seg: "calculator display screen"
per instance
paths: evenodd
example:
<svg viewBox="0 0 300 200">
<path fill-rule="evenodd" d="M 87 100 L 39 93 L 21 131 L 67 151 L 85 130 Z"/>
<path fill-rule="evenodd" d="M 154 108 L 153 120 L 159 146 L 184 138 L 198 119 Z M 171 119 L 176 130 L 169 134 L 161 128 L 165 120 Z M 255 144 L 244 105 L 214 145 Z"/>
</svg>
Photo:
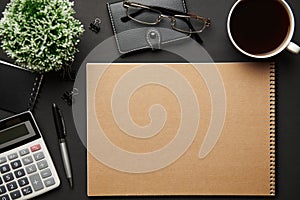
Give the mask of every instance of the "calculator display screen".
<svg viewBox="0 0 300 200">
<path fill-rule="evenodd" d="M 35 132 L 32 127 L 30 121 L 27 121 L 20 123 L 2 130 L 0 130 L 0 147 L 1 149 L 11 145 L 13 145 L 19 142 L 29 138 L 35 135 Z"/>
</svg>

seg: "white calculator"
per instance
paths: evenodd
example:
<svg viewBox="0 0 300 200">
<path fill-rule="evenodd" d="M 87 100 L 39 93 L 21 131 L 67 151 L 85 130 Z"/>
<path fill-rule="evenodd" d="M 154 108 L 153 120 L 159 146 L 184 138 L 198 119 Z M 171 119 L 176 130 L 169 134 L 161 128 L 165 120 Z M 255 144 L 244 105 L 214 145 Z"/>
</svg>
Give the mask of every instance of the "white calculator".
<svg viewBox="0 0 300 200">
<path fill-rule="evenodd" d="M 27 111 L 22 113 L 5 119 L 0 121 L 0 200 L 23 199 L 29 199 L 38 195 L 42 194 L 59 186 L 60 182 L 58 175 L 42 136 L 31 112 Z"/>
</svg>

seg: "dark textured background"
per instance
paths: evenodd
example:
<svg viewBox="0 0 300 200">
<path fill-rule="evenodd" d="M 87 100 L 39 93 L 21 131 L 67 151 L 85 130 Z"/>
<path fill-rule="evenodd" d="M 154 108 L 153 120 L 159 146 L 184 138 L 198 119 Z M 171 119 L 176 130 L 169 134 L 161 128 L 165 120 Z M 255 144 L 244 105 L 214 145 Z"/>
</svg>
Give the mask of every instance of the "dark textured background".
<svg viewBox="0 0 300 200">
<path fill-rule="evenodd" d="M 61 100 L 61 96 L 66 90 L 71 90 L 73 86 L 73 82 L 60 79 L 60 73 L 49 73 L 45 77 L 34 112 L 34 114 L 48 146 L 61 179 L 61 184 L 59 188 L 36 198 L 42 200 L 51 199 L 78 199 L 83 200 L 88 198 L 86 194 L 86 150 L 82 144 L 76 132 L 73 121 L 71 107 Z M 267 199 L 278 199 L 282 200 L 291 199 L 296 199 L 298 195 L 300 183 L 299 160 L 300 162 L 300 110 L 300 56 L 285 51 L 275 57 L 267 60 L 258 60 L 261 61 L 275 61 L 277 65 L 277 89 L 278 94 L 277 109 L 277 134 L 276 179 L 277 183 L 276 188 L 277 192 L 276 197 Z M 187 8 L 191 12 L 211 18 L 212 24 L 210 28 L 205 30 L 202 37 L 205 42 L 204 46 L 215 62 L 258 61 L 247 57 L 238 52 L 231 44 L 227 35 L 226 28 L 227 15 L 235 0 L 186 0 Z M 107 38 L 113 35 L 106 8 L 106 1 L 98 0 L 75 0 L 76 17 L 81 20 L 84 25 L 86 30 L 79 45 L 80 52 L 76 55 L 76 59 L 73 65 L 73 69 L 78 69 L 84 58 L 93 48 Z M 64 171 L 61 161 L 59 149 L 52 116 L 51 107 L 51 102 L 56 102 L 61 108 L 64 114 L 68 133 L 68 142 L 73 170 L 74 178 L 74 188 L 71 190 L 65 177 Z M 179 58 L 168 53 L 162 52 L 145 52 L 130 57 L 123 60 L 125 62 L 150 62 L 154 60 L 158 62 L 176 62 Z M 294 12 L 296 23 L 295 33 L 293 39 L 295 42 L 300 44 L 300 1 L 296 0 L 287 0 Z M 266 197 L 202 197 L 131 197 L 135 199 L 221 199 L 266 199 Z M 96 34 L 88 29 L 89 24 L 95 17 L 99 17 L 102 21 L 100 34 Z M 8 0 L 0 0 L 0 11 L 3 11 Z M 3 118 L 11 114 L 0 110 L 0 117 Z M 1 51 L 0 58 L 5 60 L 9 60 Z M 130 197 L 119 197 L 118 199 L 126 199 Z M 90 199 L 106 199 L 98 197 Z M 110 197 L 109 199 L 117 199 L 117 197 Z"/>
</svg>

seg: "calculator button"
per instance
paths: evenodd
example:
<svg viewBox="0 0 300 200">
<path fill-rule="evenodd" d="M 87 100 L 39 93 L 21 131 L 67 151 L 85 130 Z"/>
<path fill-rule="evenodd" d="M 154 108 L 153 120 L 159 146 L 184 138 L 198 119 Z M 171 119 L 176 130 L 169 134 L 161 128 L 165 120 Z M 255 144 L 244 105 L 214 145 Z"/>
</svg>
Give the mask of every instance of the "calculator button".
<svg viewBox="0 0 300 200">
<path fill-rule="evenodd" d="M 14 169 L 16 169 L 22 166 L 21 161 L 19 160 L 17 160 L 11 163 L 11 167 Z"/>
<path fill-rule="evenodd" d="M 43 152 L 40 152 L 36 153 L 33 155 L 35 160 L 38 161 L 44 158 L 44 156 Z"/>
<path fill-rule="evenodd" d="M 10 197 L 6 194 L 7 195 L 0 196 L 0 200 L 10 200 Z"/>
<path fill-rule="evenodd" d="M 8 164 L 2 166 L 1 165 L 0 170 L 2 174 L 7 172 L 10 171 L 10 168 Z"/>
<path fill-rule="evenodd" d="M 45 179 L 44 183 L 46 187 L 49 187 L 55 184 L 54 178 L 50 178 L 46 180 Z"/>
<path fill-rule="evenodd" d="M 37 169 L 35 165 L 33 165 L 35 164 L 28 166 L 25 168 L 27 173 L 30 174 L 37 171 Z"/>
<path fill-rule="evenodd" d="M 25 175 L 25 173 L 24 169 L 20 169 L 14 172 L 14 173 L 17 179 L 18 178 L 19 178 Z"/>
<path fill-rule="evenodd" d="M 31 183 L 33 187 L 34 191 L 38 191 L 44 188 L 44 187 L 43 185 L 40 177 L 39 174 L 35 173 L 37 174 L 34 174 L 30 176 L 29 177 Z"/>
<path fill-rule="evenodd" d="M 7 161 L 6 157 L 1 157 L 0 160 L 0 164 L 2 164 L 6 162 Z"/>
<path fill-rule="evenodd" d="M 33 158 L 30 156 L 23 158 L 22 161 L 24 165 L 27 165 L 33 162 Z"/>
<path fill-rule="evenodd" d="M 44 169 L 48 167 L 48 164 L 46 160 L 43 160 L 37 163 L 37 165 L 39 170 L 40 170 Z"/>
<path fill-rule="evenodd" d="M 18 158 L 18 154 L 17 153 L 13 153 L 13 154 L 8 155 L 8 159 L 11 160 Z"/>
<path fill-rule="evenodd" d="M 0 194 L 4 194 L 6 191 L 6 190 L 5 186 L 0 186 Z"/>
<path fill-rule="evenodd" d="M 46 178 L 51 176 L 52 174 L 49 168 L 47 169 L 46 169 L 42 171 L 41 170 L 41 174 L 42 178 Z"/>
<path fill-rule="evenodd" d="M 19 186 L 21 187 L 26 185 L 30 183 L 29 182 L 27 178 L 25 177 L 23 178 L 18 180 Z"/>
<path fill-rule="evenodd" d="M 10 183 L 9 183 L 6 185 L 9 191 L 11 191 L 17 189 L 17 187 L 18 187 L 16 182 L 14 181 Z"/>
<path fill-rule="evenodd" d="M 30 148 L 32 152 L 34 152 L 40 150 L 41 148 L 40 144 L 36 144 L 38 145 L 31 146 Z"/>
<path fill-rule="evenodd" d="M 13 174 L 11 173 L 4 175 L 3 178 L 5 182 L 8 182 L 14 179 Z"/>
<path fill-rule="evenodd" d="M 21 197 L 21 194 L 19 190 L 13 192 L 11 192 L 10 195 L 12 199 L 17 199 Z"/>
<path fill-rule="evenodd" d="M 31 194 L 33 192 L 31 187 L 30 186 L 26 186 L 28 187 L 22 188 L 22 192 L 24 196 L 27 195 Z"/>
<path fill-rule="evenodd" d="M 23 156 L 29 154 L 29 149 L 23 149 L 19 151 L 20 156 Z"/>
</svg>

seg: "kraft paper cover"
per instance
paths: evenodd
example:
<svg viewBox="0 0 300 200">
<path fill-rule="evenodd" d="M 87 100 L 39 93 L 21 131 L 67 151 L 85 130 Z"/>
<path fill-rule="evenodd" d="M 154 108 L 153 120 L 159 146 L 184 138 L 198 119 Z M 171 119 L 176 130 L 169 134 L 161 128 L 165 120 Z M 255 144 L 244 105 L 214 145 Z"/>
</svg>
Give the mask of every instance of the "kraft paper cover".
<svg viewBox="0 0 300 200">
<path fill-rule="evenodd" d="M 275 195 L 275 188 L 275 72 L 273 63 L 229 63 L 207 64 L 134 64 L 87 64 L 87 91 L 88 181 L 88 196 L 141 195 Z"/>
</svg>

